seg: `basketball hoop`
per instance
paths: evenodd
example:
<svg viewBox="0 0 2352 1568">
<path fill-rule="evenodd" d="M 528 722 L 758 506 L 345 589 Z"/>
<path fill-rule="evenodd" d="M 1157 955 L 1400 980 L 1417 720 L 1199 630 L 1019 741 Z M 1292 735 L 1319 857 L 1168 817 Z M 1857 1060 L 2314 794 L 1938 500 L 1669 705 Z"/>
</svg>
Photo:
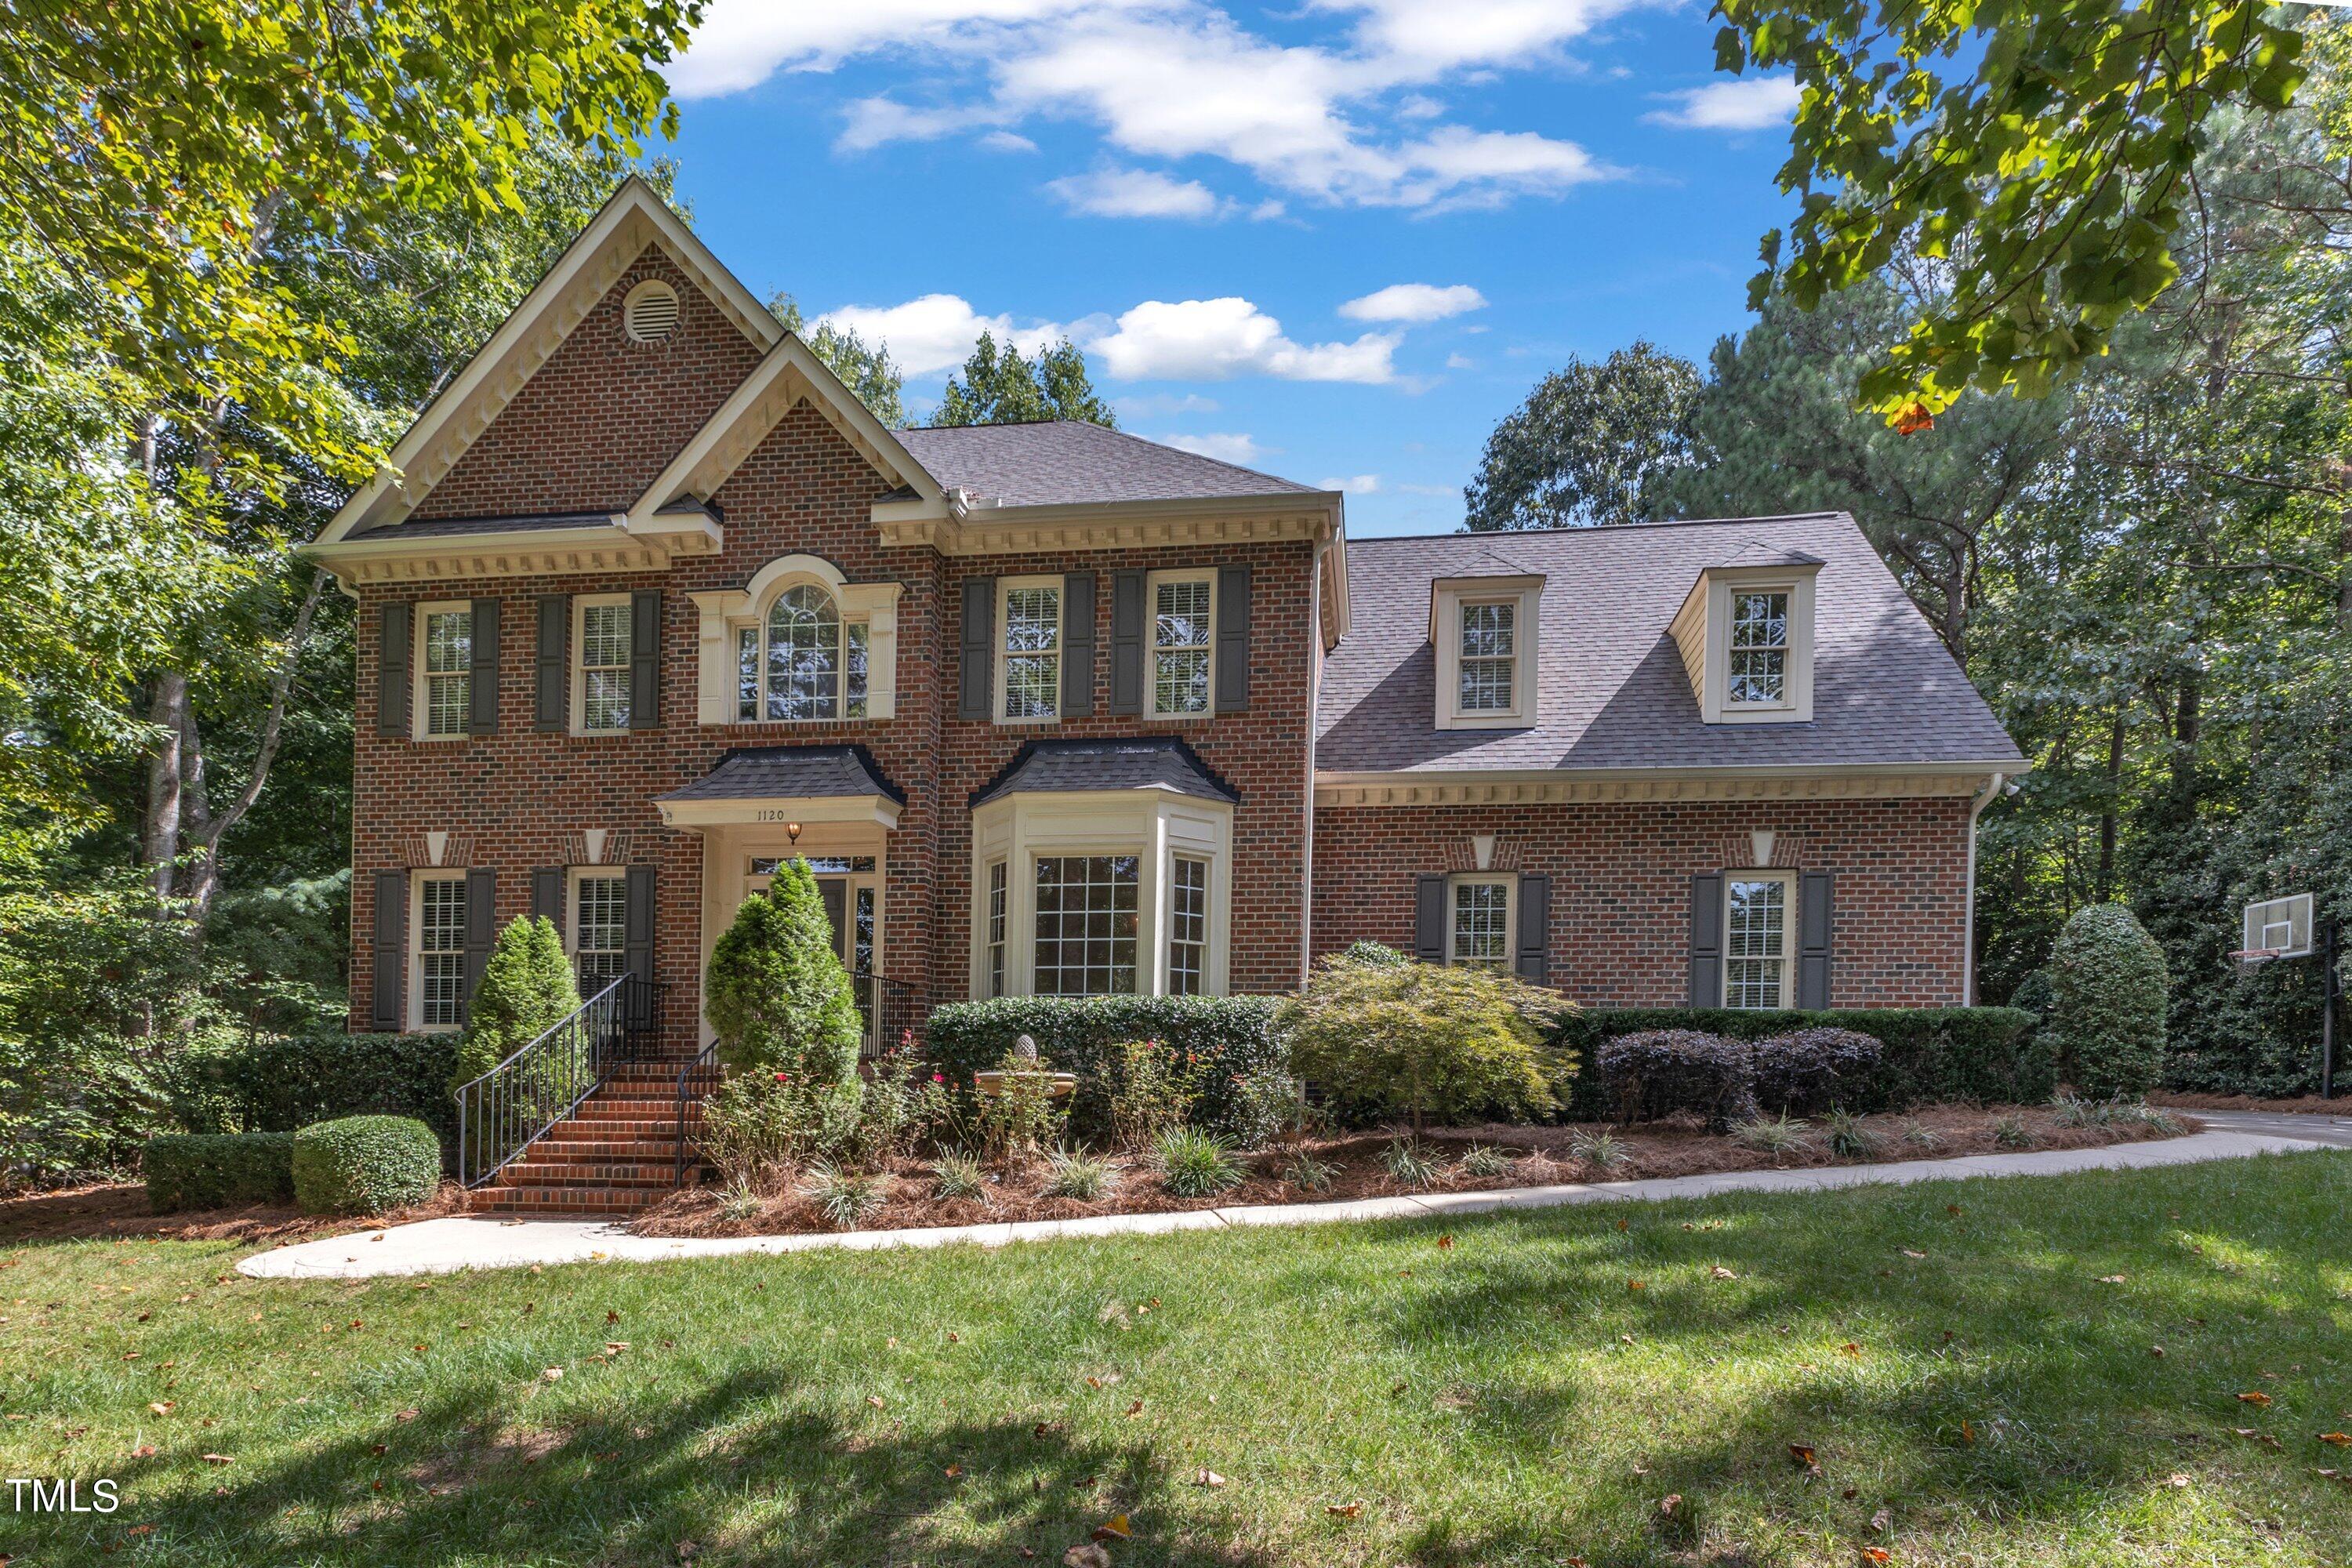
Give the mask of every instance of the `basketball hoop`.
<svg viewBox="0 0 2352 1568">
<path fill-rule="evenodd" d="M 2263 965 L 2283 956 L 2285 950 L 2275 948 L 2254 948 L 2231 952 L 2228 956 L 2240 978 L 2248 978 L 2256 973 Z"/>
</svg>

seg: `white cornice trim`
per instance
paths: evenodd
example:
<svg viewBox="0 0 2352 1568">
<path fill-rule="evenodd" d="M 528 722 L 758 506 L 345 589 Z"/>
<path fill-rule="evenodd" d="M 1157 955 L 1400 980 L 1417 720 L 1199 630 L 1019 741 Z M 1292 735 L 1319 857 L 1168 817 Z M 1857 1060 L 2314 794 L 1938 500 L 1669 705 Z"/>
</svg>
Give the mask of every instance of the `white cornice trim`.
<svg viewBox="0 0 2352 1568">
<path fill-rule="evenodd" d="M 649 246 L 658 244 L 748 338 L 765 352 L 784 335 L 781 325 L 695 236 L 642 177 L 632 174 L 468 363 L 423 410 L 373 477 L 337 514 L 315 542 L 328 545 L 406 517 Z"/>
<path fill-rule="evenodd" d="M 1378 807 L 1468 805 L 1497 805 L 1615 802 L 1878 798 L 1973 795 L 1993 773 L 2023 772 L 2023 764 L 2007 760 L 1814 767 L 1804 766 L 1631 770 L 1552 770 L 1318 772 L 1314 782 L 1317 806 Z"/>
<path fill-rule="evenodd" d="M 656 802 L 665 826 L 690 830 L 726 826 L 839 823 L 866 824 L 894 830 L 898 824 L 899 805 L 881 794 L 826 796 L 785 796 Z"/>
<path fill-rule="evenodd" d="M 583 573 L 665 571 L 677 555 L 700 554 L 717 547 L 711 537 L 683 529 L 658 538 L 632 536 L 619 527 L 617 513 L 612 523 L 560 528 L 435 535 L 415 538 L 375 535 L 300 547 L 299 552 L 329 570 L 348 591 L 362 584 Z"/>
</svg>

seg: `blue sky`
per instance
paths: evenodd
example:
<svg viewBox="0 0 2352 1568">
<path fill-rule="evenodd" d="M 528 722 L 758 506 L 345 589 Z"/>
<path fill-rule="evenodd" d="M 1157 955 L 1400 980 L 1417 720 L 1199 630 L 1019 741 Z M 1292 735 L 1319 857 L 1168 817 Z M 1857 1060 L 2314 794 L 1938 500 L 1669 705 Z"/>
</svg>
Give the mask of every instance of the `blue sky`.
<svg viewBox="0 0 2352 1568">
<path fill-rule="evenodd" d="M 1487 433 L 1546 370 L 1643 338 L 1695 358 L 1742 325 L 1759 237 L 1788 210 L 1773 184 L 1794 93 L 1783 83 L 1718 77 L 1704 5 L 1617 0 L 1310 0 L 1282 9 L 1154 0 L 717 0 L 691 49 L 669 72 L 682 106 L 680 191 L 707 242 L 762 297 L 776 289 L 891 344 L 919 419 L 983 321 L 1027 342 L 1066 332 L 1083 345 L 1125 428 L 1310 483 L 1346 482 L 1353 533 L 1449 531 Z"/>
</svg>

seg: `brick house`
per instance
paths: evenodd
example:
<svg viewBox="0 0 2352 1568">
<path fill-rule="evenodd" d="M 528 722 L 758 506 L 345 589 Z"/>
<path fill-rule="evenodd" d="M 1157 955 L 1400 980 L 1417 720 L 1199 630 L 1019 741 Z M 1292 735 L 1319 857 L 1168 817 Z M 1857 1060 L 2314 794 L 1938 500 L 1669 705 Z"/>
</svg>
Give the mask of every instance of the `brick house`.
<svg viewBox="0 0 2352 1568">
<path fill-rule="evenodd" d="M 1523 534 L 1348 541 L 1341 496 L 1077 423 L 893 431 L 880 426 L 638 181 L 627 182 L 309 550 L 359 603 L 352 1027 L 454 1028 L 498 926 L 529 911 L 554 915 L 586 981 L 631 973 L 660 982 L 666 1055 L 697 1048 L 702 966 L 737 904 L 790 855 L 809 858 L 878 1036 L 944 1001 L 996 994 L 1281 992 L 1319 954 L 1371 937 L 1440 961 L 1504 963 L 1591 1004 L 1928 1005 L 1967 998 L 1975 819 L 2022 759 L 1849 518 L 1832 514 Z"/>
</svg>

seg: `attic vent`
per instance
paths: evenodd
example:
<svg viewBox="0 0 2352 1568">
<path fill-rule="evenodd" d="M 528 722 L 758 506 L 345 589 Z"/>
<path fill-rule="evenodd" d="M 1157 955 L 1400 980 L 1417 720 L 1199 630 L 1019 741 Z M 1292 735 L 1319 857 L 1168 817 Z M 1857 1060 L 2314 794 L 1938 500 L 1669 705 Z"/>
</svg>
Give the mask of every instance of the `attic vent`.
<svg viewBox="0 0 2352 1568">
<path fill-rule="evenodd" d="M 680 306 L 676 291 L 665 282 L 648 280 L 635 287 L 625 300 L 625 327 L 631 340 L 640 342 L 653 342 L 665 340 L 674 334 L 678 323 Z"/>
</svg>

